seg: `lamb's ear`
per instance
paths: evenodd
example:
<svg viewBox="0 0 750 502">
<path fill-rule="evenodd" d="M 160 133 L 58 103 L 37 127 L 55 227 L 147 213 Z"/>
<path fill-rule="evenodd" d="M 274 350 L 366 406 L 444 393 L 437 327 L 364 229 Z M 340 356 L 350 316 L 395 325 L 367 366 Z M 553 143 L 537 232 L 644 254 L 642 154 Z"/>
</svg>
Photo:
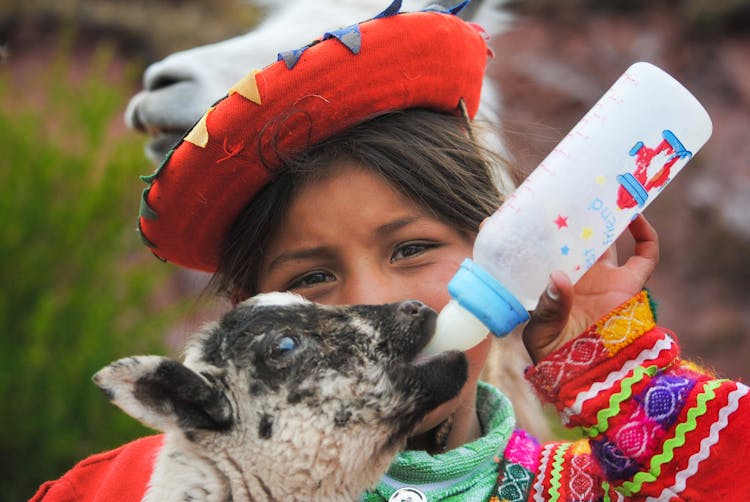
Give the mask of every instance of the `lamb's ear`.
<svg viewBox="0 0 750 502">
<path fill-rule="evenodd" d="M 230 404 L 224 394 L 196 373 L 177 361 L 157 356 L 138 356 L 121 359 L 102 369 L 93 376 L 93 380 L 113 403 L 130 415 L 150 427 L 163 431 L 179 428 L 186 430 L 204 429 L 221 430 L 228 428 L 232 421 Z"/>
</svg>

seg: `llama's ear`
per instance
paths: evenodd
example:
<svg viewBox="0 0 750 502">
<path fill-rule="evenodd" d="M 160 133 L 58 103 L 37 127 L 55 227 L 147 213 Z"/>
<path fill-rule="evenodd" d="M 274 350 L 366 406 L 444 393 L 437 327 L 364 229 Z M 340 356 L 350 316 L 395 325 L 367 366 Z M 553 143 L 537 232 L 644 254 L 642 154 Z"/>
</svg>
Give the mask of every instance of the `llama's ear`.
<svg viewBox="0 0 750 502">
<path fill-rule="evenodd" d="M 150 427 L 163 431 L 179 428 L 185 430 L 205 429 L 220 430 L 228 428 L 231 424 L 231 407 L 224 394 L 198 374 L 177 361 L 157 356 L 138 356 L 121 359 L 102 369 L 93 376 L 93 380 L 111 401 L 130 415 Z"/>
</svg>

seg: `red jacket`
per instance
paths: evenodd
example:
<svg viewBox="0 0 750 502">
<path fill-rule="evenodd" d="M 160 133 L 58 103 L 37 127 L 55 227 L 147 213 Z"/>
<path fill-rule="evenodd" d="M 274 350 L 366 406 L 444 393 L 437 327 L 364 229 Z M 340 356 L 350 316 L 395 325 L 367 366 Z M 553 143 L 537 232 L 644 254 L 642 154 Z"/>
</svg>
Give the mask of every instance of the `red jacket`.
<svg viewBox="0 0 750 502">
<path fill-rule="evenodd" d="M 40 486 L 36 494 L 31 498 L 31 502 L 49 501 L 60 502 L 126 502 L 140 501 L 143 497 L 152 472 L 156 456 L 163 443 L 163 434 L 141 438 L 113 450 L 94 455 L 83 460 L 58 480 L 47 482 Z"/>
</svg>

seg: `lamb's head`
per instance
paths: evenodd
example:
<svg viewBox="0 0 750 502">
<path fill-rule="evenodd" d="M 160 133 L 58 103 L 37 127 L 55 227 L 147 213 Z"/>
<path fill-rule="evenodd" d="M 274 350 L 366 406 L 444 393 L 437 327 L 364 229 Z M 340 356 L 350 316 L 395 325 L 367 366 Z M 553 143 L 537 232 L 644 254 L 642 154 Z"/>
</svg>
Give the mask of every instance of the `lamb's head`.
<svg viewBox="0 0 750 502">
<path fill-rule="evenodd" d="M 244 483 L 270 491 L 274 498 L 312 494 L 318 497 L 353 499 L 378 480 L 409 435 L 429 411 L 457 395 L 467 378 L 467 362 L 462 352 L 446 352 L 426 359 L 417 355 L 434 333 L 436 313 L 417 301 L 368 306 L 321 306 L 287 293 L 260 294 L 242 303 L 190 342 L 184 363 L 154 356 L 125 358 L 99 371 L 93 379 L 114 403 L 145 424 L 168 433 L 169 437 L 216 463 L 220 470 L 253 479 Z"/>
</svg>

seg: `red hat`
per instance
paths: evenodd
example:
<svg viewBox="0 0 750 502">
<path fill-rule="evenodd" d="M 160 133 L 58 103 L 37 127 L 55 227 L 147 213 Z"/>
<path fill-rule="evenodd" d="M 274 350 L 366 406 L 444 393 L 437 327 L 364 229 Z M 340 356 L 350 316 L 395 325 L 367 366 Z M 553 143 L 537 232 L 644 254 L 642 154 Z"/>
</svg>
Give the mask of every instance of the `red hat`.
<svg viewBox="0 0 750 502">
<path fill-rule="evenodd" d="M 142 194 L 139 225 L 142 238 L 157 257 L 189 268 L 212 272 L 217 268 L 222 242 L 235 219 L 287 158 L 337 133 L 383 113 L 411 108 L 423 108 L 457 114 L 462 101 L 471 119 L 477 111 L 482 81 L 489 50 L 482 29 L 455 16 L 466 2 L 450 10 L 434 9 L 410 13 L 399 13 L 401 1 L 396 0 L 381 14 L 370 20 L 329 33 L 300 49 L 279 54 L 279 60 L 260 71 L 253 71 L 230 89 L 229 94 L 210 108 L 174 148 L 154 174 L 142 178 L 149 185 Z"/>
</svg>

